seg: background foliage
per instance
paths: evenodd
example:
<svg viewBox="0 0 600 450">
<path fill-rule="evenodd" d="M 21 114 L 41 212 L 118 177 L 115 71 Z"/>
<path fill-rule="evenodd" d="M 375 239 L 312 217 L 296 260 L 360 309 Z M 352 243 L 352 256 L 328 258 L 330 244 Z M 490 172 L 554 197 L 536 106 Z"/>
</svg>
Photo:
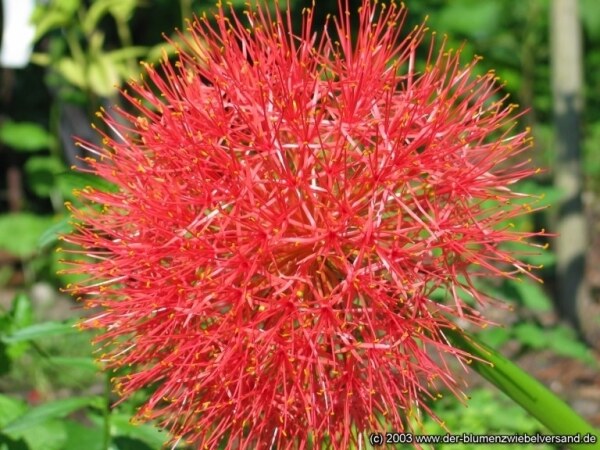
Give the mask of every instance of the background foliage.
<svg viewBox="0 0 600 450">
<path fill-rule="evenodd" d="M 128 419 L 142 399 L 134 398 L 111 408 L 110 375 L 102 373 L 93 356 L 89 332 L 78 332 L 72 325 L 84 312 L 58 290 L 74 280 L 60 272 L 62 266 L 58 233 L 70 230 L 64 201 L 76 202 L 72 191 L 100 181 L 68 170 L 78 163 L 79 150 L 72 143 L 73 134 L 88 140 L 96 139 L 89 124 L 98 108 L 119 102 L 114 85 L 120 86 L 140 72 L 139 61 L 155 62 L 175 49 L 161 38 L 162 31 L 178 42 L 174 27 L 185 29 L 184 18 L 210 9 L 211 3 L 198 0 L 90 0 L 52 0 L 39 6 L 34 19 L 37 29 L 36 51 L 29 66 L 19 71 L 4 71 L 0 96 L 0 367 L 0 450 L 159 449 L 166 436 L 150 425 L 132 425 Z M 448 48 L 462 48 L 465 62 L 477 55 L 485 55 L 478 68 L 482 72 L 495 69 L 511 99 L 530 111 L 522 118 L 522 126 L 531 126 L 536 139 L 535 163 L 549 170 L 518 188 L 540 196 L 540 205 L 551 205 L 560 194 L 551 186 L 553 137 L 548 35 L 549 2 L 545 0 L 414 0 L 406 2 L 410 12 L 406 30 L 421 22 L 426 15 L 438 42 L 445 41 Z M 489 282 L 485 289 L 510 303 L 515 312 L 504 327 L 481 331 L 480 337 L 493 346 L 516 345 L 519 354 L 544 350 L 595 365 L 593 356 L 570 328 L 545 320 L 552 312 L 553 253 L 549 251 L 526 257 L 551 288 L 528 281 Z M 433 406 L 453 432 L 484 433 L 542 432 L 541 426 L 497 392 L 483 386 L 471 390 L 467 409 L 449 396 Z M 584 166 L 588 193 L 594 198 L 600 191 L 600 76 L 586 79 L 586 113 L 584 127 Z M 600 72 L 600 31 L 600 1 L 580 0 L 585 37 L 585 73 L 592 74 Z M 551 228 L 552 208 L 514 223 L 521 230 Z M 335 0 L 316 0 L 319 21 L 338 8 Z M 439 425 L 427 419 L 423 432 L 441 433 Z M 298 12 L 305 4 L 299 0 L 290 1 Z M 244 1 L 233 0 L 233 6 L 242 8 Z M 353 9 L 361 2 L 352 0 Z"/>
</svg>

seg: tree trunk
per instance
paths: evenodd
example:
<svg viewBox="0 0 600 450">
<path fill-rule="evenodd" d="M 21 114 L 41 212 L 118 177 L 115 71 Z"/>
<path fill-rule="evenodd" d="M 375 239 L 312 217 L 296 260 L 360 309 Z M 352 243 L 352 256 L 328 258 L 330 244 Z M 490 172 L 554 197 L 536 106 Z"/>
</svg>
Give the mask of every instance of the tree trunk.
<svg viewBox="0 0 600 450">
<path fill-rule="evenodd" d="M 590 289 L 586 281 L 585 272 L 586 251 L 589 245 L 588 230 L 583 209 L 582 198 L 583 182 L 581 156 L 581 118 L 583 107 L 582 88 L 583 84 L 581 28 L 578 7 L 578 0 L 552 0 L 551 15 L 551 51 L 552 65 L 556 163 L 555 168 L 555 184 L 563 194 L 558 206 L 557 231 L 559 235 L 556 239 L 558 289 L 557 294 L 558 306 L 563 317 L 577 326 L 584 336 L 592 342 L 598 343 L 598 312 L 591 301 Z"/>
</svg>

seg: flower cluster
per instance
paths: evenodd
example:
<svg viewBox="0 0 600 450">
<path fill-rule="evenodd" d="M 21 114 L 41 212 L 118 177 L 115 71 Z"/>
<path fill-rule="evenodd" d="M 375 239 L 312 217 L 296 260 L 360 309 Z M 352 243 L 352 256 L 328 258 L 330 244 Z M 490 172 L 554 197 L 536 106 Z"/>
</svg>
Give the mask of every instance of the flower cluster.
<svg viewBox="0 0 600 450">
<path fill-rule="evenodd" d="M 489 298 L 475 287 L 477 277 L 513 277 L 528 269 L 500 245 L 533 236 L 510 228 L 510 219 L 530 209 L 509 186 L 532 173 L 522 154 L 531 144 L 527 132 L 515 132 L 514 106 L 504 103 L 494 73 L 474 76 L 475 61 L 463 66 L 457 52 L 429 49 L 422 67 L 416 63 L 425 31 L 423 25 L 402 36 L 403 7 L 364 0 L 358 12 L 359 30 L 351 30 L 348 6 L 340 0 L 340 14 L 319 33 L 313 31 L 313 10 L 304 9 L 301 29 L 294 34 L 290 9 L 274 12 L 265 1 L 259 0 L 241 16 L 218 5 L 214 18 L 200 17 L 191 24 L 176 62 L 166 60 L 157 68 L 146 65 L 146 77 L 122 92 L 130 107 L 100 112 L 106 130 L 102 146 L 81 143 L 90 153 L 88 170 L 117 186 L 115 190 L 84 189 L 80 195 L 86 206 L 72 209 L 78 227 L 66 240 L 77 245 L 84 256 L 69 271 L 88 275 L 86 280 L 68 289 L 88 306 L 101 310 L 83 324 L 104 330 L 97 340 L 104 344 L 101 360 L 110 368 L 130 368 L 114 382 L 124 398 L 141 388 L 152 387 L 150 397 L 137 415 L 140 420 L 156 419 L 172 432 L 175 441 L 186 439 L 201 448 L 320 448 L 323 444 L 339 449 L 364 444 L 365 432 L 384 429 L 407 430 L 422 411 L 432 414 L 427 405 L 441 386 L 458 394 L 460 387 L 447 365 L 453 359 L 464 363 L 470 356 L 450 345 L 444 331 L 463 323 L 486 324 L 479 311 Z"/>
</svg>

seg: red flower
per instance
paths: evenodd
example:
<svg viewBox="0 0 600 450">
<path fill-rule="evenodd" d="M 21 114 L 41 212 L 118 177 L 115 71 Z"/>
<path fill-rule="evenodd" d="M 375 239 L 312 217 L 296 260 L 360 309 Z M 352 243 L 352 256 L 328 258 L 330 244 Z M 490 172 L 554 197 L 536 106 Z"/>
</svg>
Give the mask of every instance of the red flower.
<svg viewBox="0 0 600 450">
<path fill-rule="evenodd" d="M 99 338 L 109 350 L 101 359 L 111 368 L 131 367 L 131 373 L 116 380 L 117 391 L 125 397 L 146 386 L 155 389 L 137 418 L 160 420 L 174 435 L 206 448 L 288 448 L 365 446 L 366 433 L 388 427 L 398 431 L 411 429 L 407 419 L 429 409 L 426 403 L 442 385 L 458 393 L 457 381 L 450 372 L 446 361 L 470 357 L 451 346 L 443 333 L 459 319 L 484 324 L 476 307 L 489 299 L 473 285 L 476 277 L 512 277 L 527 270 L 513 255 L 500 249 L 500 243 L 523 240 L 534 233 L 518 233 L 505 224 L 512 218 L 528 211 L 509 186 L 532 173 L 520 154 L 531 146 L 527 133 L 515 133 L 513 107 L 502 102 L 494 73 L 474 77 L 474 64 L 460 65 L 458 52 L 430 50 L 425 67 L 419 72 L 414 61 L 425 30 L 421 26 L 400 40 L 405 11 L 394 4 L 378 7 L 365 0 L 359 12 L 360 26 L 353 40 L 346 5 L 340 0 L 340 17 L 335 20 L 336 39 L 325 30 L 318 38 L 312 31 L 313 11 L 304 9 L 301 35 L 292 34 L 291 12 L 270 12 L 267 2 L 259 1 L 242 19 L 219 6 L 214 23 L 204 17 L 194 22 L 177 62 L 146 67 L 148 81 L 133 84 L 123 94 L 136 112 L 118 109 L 115 116 L 100 114 L 113 133 L 104 135 L 104 147 L 83 144 L 95 157 L 87 159 L 94 173 L 118 186 L 114 193 L 85 188 L 80 196 L 89 204 L 100 204 L 103 208 L 72 209 L 80 226 L 68 239 L 89 256 L 71 270 L 90 277 L 70 290 L 91 306 L 104 310 L 85 324 L 106 330 Z M 440 301 L 434 292 L 446 292 L 447 301 Z"/>
</svg>

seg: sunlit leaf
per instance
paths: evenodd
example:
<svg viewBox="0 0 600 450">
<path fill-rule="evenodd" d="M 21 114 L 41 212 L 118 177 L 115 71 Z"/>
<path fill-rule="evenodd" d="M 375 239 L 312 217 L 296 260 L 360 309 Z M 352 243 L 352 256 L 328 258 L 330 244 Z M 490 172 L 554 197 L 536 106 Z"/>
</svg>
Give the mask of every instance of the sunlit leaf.
<svg viewBox="0 0 600 450">
<path fill-rule="evenodd" d="M 103 401 L 102 397 L 94 396 L 86 397 L 75 397 L 58 400 L 46 403 L 34 408 L 30 409 L 23 414 L 0 429 L 3 433 L 14 433 L 22 430 L 26 430 L 33 426 L 52 419 L 62 418 L 77 410 L 93 405 L 97 405 Z"/>
<path fill-rule="evenodd" d="M 115 63 L 106 55 L 100 54 L 89 63 L 87 75 L 90 89 L 101 97 L 108 97 L 116 93 L 117 87 L 120 83 L 119 71 L 118 70 Z"/>
<path fill-rule="evenodd" d="M 65 421 L 64 423 L 67 433 L 67 439 L 62 450 L 79 450 L 83 449 L 88 450 L 104 450 L 103 442 L 104 436 L 102 427 L 89 427 L 73 421 Z"/>
<path fill-rule="evenodd" d="M 56 242 L 61 234 L 65 234 L 70 232 L 73 228 L 70 223 L 71 217 L 64 217 L 58 221 L 54 224 L 46 229 L 43 234 L 39 237 L 38 246 L 43 249 Z"/>
<path fill-rule="evenodd" d="M 514 330 L 514 334 L 517 339 L 523 344 L 534 349 L 538 349 L 543 348 L 547 345 L 547 338 L 542 328 L 536 324 L 530 323 L 520 323 L 515 326 Z"/>
<path fill-rule="evenodd" d="M 54 356 L 49 358 L 49 362 L 54 365 L 63 366 L 80 369 L 88 370 L 94 372 L 99 370 L 99 365 L 95 361 L 95 360 L 89 357 L 74 357 Z"/>
<path fill-rule="evenodd" d="M 111 417 L 111 425 L 114 427 L 116 435 L 124 436 L 133 439 L 139 440 L 151 446 L 151 448 L 160 448 L 168 438 L 168 435 L 157 428 L 149 424 L 143 424 L 135 425 L 130 422 L 131 416 L 124 414 L 115 413 Z"/>
<path fill-rule="evenodd" d="M 15 150 L 20 151 L 33 152 L 45 149 L 49 147 L 51 138 L 49 133 L 41 126 L 32 122 L 19 122 L 5 121 L 0 124 L 0 143 L 10 147 Z"/>
<path fill-rule="evenodd" d="M 2 394 L 0 394 L 0 429 L 20 416 L 28 409 L 24 401 L 13 397 Z"/>
<path fill-rule="evenodd" d="M 20 438 L 26 442 L 29 450 L 63 450 L 65 442 L 67 441 L 67 433 L 61 420 L 47 420 L 43 422 L 35 424 L 31 426 L 7 433 L 13 437 Z"/>
<path fill-rule="evenodd" d="M 70 83 L 79 88 L 84 89 L 87 87 L 87 82 L 85 68 L 83 64 L 77 62 L 71 58 L 65 57 L 60 59 L 56 65 L 55 64 L 55 69 Z"/>
<path fill-rule="evenodd" d="M 40 216 L 29 213 L 12 213 L 8 214 L 0 215 L 0 249 L 4 250 L 20 258 L 26 258 L 32 256 L 38 249 L 38 241 L 47 228 L 52 225 L 52 217 Z"/>
<path fill-rule="evenodd" d="M 24 341 L 29 341 L 47 337 L 50 336 L 62 335 L 74 333 L 78 331 L 74 326 L 75 321 L 71 320 L 66 322 L 54 322 L 50 321 L 37 324 L 24 328 L 18 330 L 11 334 L 0 337 L 1 340 L 6 343 L 12 343 Z"/>
<path fill-rule="evenodd" d="M 533 311 L 545 311 L 543 312 L 551 311 L 553 307 L 552 302 L 548 295 L 542 288 L 542 285 L 536 282 L 529 280 L 524 280 L 514 284 L 523 305 Z"/>
</svg>

